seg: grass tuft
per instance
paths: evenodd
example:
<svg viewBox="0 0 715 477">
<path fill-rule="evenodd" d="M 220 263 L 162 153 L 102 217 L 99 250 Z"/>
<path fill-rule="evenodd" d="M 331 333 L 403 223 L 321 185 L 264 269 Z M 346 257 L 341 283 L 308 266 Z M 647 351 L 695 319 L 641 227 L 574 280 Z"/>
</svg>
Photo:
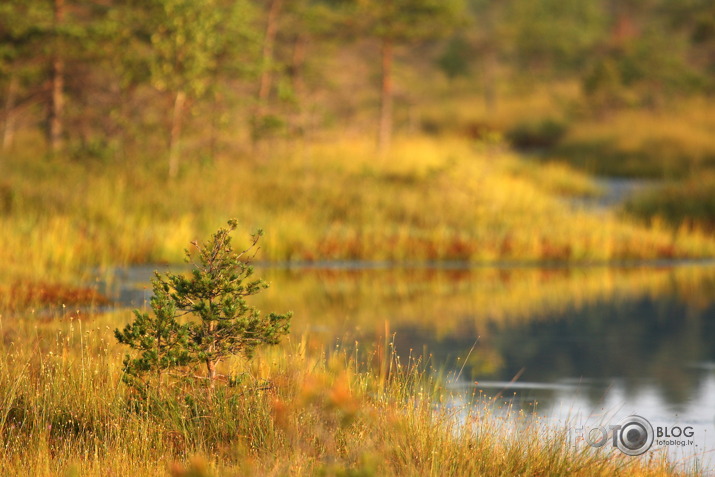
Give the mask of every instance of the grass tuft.
<svg viewBox="0 0 715 477">
<path fill-rule="evenodd" d="M 459 401 L 445 390 L 429 370 L 428 363 L 419 358 L 403 363 L 394 355 L 377 350 L 364 356 L 338 351 L 326 354 L 322 347 L 313 348 L 307 336 L 282 348 L 263 351 L 251 362 L 236 360 L 226 363 L 224 371 L 236 378 L 209 394 L 203 382 L 186 383 L 161 397 L 138 404 L 121 382 L 120 350 L 111 338 L 111 329 L 120 317 L 112 313 L 89 319 L 74 315 L 36 326 L 26 316 L 1 325 L 18 330 L 11 342 L 3 342 L 0 357 L 0 443 L 3 453 L 0 470 L 9 475 L 105 475 L 109 474 L 208 475 L 566 475 L 679 475 L 659 452 L 639 459 L 569 445 L 563 430 L 547 428 L 537 417 L 502 408 L 488 400 Z"/>
</svg>

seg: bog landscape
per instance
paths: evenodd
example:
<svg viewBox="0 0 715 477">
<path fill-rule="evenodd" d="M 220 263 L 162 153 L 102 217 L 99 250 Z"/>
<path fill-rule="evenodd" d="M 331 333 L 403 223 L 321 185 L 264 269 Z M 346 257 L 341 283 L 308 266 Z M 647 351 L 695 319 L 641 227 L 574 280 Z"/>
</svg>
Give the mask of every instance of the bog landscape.
<svg viewBox="0 0 715 477">
<path fill-rule="evenodd" d="M 708 475 L 715 470 L 715 3 L 706 0 L 169 0 L 4 0 L 0 5 L 0 471 L 5 475 L 231 475 L 418 476 L 514 475 L 641 476 Z M 641 438 L 624 430 L 633 414 L 648 421 Z"/>
</svg>

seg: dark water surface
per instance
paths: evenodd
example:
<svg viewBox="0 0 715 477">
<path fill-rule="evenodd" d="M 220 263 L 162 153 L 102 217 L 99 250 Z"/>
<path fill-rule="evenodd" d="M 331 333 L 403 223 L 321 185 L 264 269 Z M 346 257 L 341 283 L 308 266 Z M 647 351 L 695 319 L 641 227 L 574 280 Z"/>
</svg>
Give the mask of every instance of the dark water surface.
<svg viewBox="0 0 715 477">
<path fill-rule="evenodd" d="M 322 266 L 257 268 L 257 274 L 271 282 L 271 287 L 253 302 L 265 311 L 295 311 L 293 333 L 307 333 L 329 346 L 339 343 L 369 350 L 384 342 L 386 333 L 400 357 L 430 354 L 432 366 L 460 376 L 450 382 L 457 395 L 479 393 L 520 409 L 535 411 L 547 420 L 575 429 L 612 424 L 633 413 L 648 419 L 655 428 L 677 432 L 689 426 L 692 436 L 670 439 L 669 445 L 653 445 L 666 451 L 675 459 L 691 459 L 695 454 L 710 468 L 715 452 L 715 266 L 706 264 L 660 264 L 621 266 L 554 267 L 514 266 L 472 268 L 461 266 L 395 268 L 381 265 L 326 264 Z M 119 270 L 113 289 L 126 306 L 141 306 L 148 296 L 147 282 L 154 267 Z"/>
</svg>

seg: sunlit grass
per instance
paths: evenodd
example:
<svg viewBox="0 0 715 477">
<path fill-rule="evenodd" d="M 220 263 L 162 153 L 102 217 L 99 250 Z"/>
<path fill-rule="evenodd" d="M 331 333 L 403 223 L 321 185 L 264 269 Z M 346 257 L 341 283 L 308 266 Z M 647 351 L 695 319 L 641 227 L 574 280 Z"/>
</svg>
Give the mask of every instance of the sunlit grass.
<svg viewBox="0 0 715 477">
<path fill-rule="evenodd" d="M 715 174 L 707 172 L 679 181 L 671 182 L 653 187 L 631 198 L 625 205 L 624 209 L 628 213 L 652 223 L 661 221 L 669 224 L 673 227 L 696 229 L 711 231 L 715 230 Z"/>
<path fill-rule="evenodd" d="M 711 102 L 703 99 L 673 102 L 659 110 L 626 110 L 615 112 L 602 120 L 580 121 L 574 122 L 560 149 L 571 163 L 583 166 L 590 171 L 605 175 L 620 175 L 674 178 L 684 177 L 715 166 L 715 138 L 712 133 L 715 124 Z"/>
<path fill-rule="evenodd" d="M 699 173 L 702 169 L 715 167 L 715 136 L 711 133 L 715 127 L 712 99 L 706 97 L 678 98 L 664 98 L 659 106 L 623 108 L 597 113 L 584 100 L 582 88 L 578 82 L 568 81 L 528 86 L 506 81 L 496 87 L 496 99 L 491 110 L 487 106 L 483 96 L 476 93 L 471 78 L 443 85 L 443 95 L 432 95 L 430 100 L 420 108 L 425 131 L 440 136 L 455 136 L 477 139 L 503 138 L 525 126 L 553 121 L 563 126 L 565 134 L 555 144 L 533 151 L 550 161 L 561 161 L 598 175 L 667 178 L 680 178 Z"/>
<path fill-rule="evenodd" d="M 114 264 L 181 261 L 186 242 L 212 231 L 229 217 L 237 217 L 245 230 L 266 229 L 260 258 L 275 261 L 352 260 L 419 262 L 440 260 L 491 261 L 602 261 L 672 257 L 713 256 L 715 243 L 707 234 L 658 226 L 647 227 L 606 214 L 576 209 L 564 196 L 597 193 L 597 187 L 584 175 L 556 165 L 540 168 L 499 148 L 457 140 L 416 138 L 397 142 L 391 155 L 376 157 L 371 141 L 350 140 L 275 151 L 258 161 L 243 157 L 222 157 L 214 165 L 189 163 L 178 180 L 167 184 L 160 171 L 125 168 L 120 164 L 88 165 L 62 160 L 28 162 L 23 158 L 7 159 L 5 183 L 11 197 L 0 220 L 0 257 L 9 276 L 30 278 L 80 276 L 92 266 L 106 267 Z"/>
<path fill-rule="evenodd" d="M 0 469 L 7 475 L 57 475 L 166 474 L 191 469 L 201 475 L 346 475 L 350 472 L 362 475 L 678 475 L 660 452 L 635 459 L 610 451 L 596 452 L 586 446 L 575 446 L 566 439 L 567 429 L 550 429 L 536 417 L 518 413 L 504 421 L 511 411 L 488 400 L 468 402 L 452 399 L 431 370 L 429 362 L 415 356 L 403 362 L 383 351 L 354 354 L 340 350 L 328 352 L 312 343 L 308 336 L 262 353 L 253 361 L 233 360 L 220 370 L 240 378 L 236 387 L 219 386 L 213 395 L 199 382 L 178 388 L 150 407 L 132 407 L 129 390 L 120 382 L 122 352 L 112 338 L 111 329 L 124 323 L 128 312 L 96 316 L 68 311 L 46 319 L 31 314 L 2 320 L 0 443 L 2 455 Z"/>
</svg>

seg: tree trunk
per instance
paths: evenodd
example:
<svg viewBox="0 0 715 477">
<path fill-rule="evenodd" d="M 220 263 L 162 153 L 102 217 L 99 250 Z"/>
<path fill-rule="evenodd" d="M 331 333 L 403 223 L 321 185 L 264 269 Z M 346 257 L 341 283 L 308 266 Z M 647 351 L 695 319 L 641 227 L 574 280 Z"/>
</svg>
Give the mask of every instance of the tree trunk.
<svg viewBox="0 0 715 477">
<path fill-rule="evenodd" d="M 51 97 L 48 121 L 48 142 L 52 153 L 55 154 L 59 152 L 62 146 L 64 106 L 64 86 L 65 64 L 60 52 L 61 48 L 57 39 L 55 39 L 54 50 L 52 62 Z M 54 0 L 54 23 L 56 31 L 59 25 L 61 25 L 64 20 L 65 7 L 64 0 Z"/>
<path fill-rule="evenodd" d="M 302 102 L 302 98 L 304 90 L 303 71 L 306 53 L 306 40 L 303 34 L 297 34 L 294 40 L 293 50 L 289 72 L 293 90 L 296 100 L 296 111 L 292 120 L 291 128 L 293 133 L 301 135 L 304 133 L 304 115 Z"/>
<path fill-rule="evenodd" d="M 216 373 L 215 366 L 215 361 L 211 360 L 212 359 L 208 359 L 206 360 L 207 368 L 207 374 L 209 381 L 209 388 L 214 390 L 215 386 Z"/>
<path fill-rule="evenodd" d="M 210 341 L 208 345 L 206 362 L 207 368 L 207 376 L 209 380 L 209 388 L 213 390 L 215 386 L 216 372 L 215 368 L 216 364 L 216 359 L 214 356 L 216 339 L 215 335 L 216 327 L 216 323 L 212 321 L 208 322 L 209 323 L 204 322 L 204 326 L 206 331 L 206 335 Z M 209 309 L 211 309 L 211 301 L 209 301 Z"/>
<path fill-rule="evenodd" d="M 175 179 L 178 174 L 180 155 L 180 143 L 182 128 L 182 121 L 184 109 L 186 101 L 186 94 L 183 90 L 177 92 L 174 101 L 170 136 L 169 153 L 169 167 L 168 176 L 170 180 Z"/>
<path fill-rule="evenodd" d="M 391 141 L 393 122 L 393 83 L 392 72 L 394 56 L 392 39 L 388 38 L 383 38 L 382 43 L 382 78 L 381 91 L 380 112 L 378 136 L 378 153 L 383 154 L 389 150 Z"/>
<path fill-rule="evenodd" d="M 617 48 L 624 48 L 625 45 L 638 36 L 638 27 L 636 23 L 632 9 L 615 0 L 611 0 L 610 5 L 610 12 L 612 25 L 611 28 L 611 46 Z"/>
<path fill-rule="evenodd" d="M 496 55 L 494 51 L 490 49 L 490 51 L 485 55 L 483 65 L 484 63 L 484 100 L 487 113 L 490 117 L 496 113 L 497 105 L 497 94 L 495 73 L 496 67 Z"/>
<path fill-rule="evenodd" d="M 215 161 L 218 153 L 218 145 L 219 139 L 218 137 L 221 125 L 221 112 L 220 105 L 223 101 L 223 96 L 219 93 L 213 93 L 211 100 L 211 116 L 209 138 L 209 155 L 211 162 Z"/>
<path fill-rule="evenodd" d="M 272 80 L 272 72 L 270 67 L 273 60 L 273 52 L 277 28 L 277 22 L 282 4 L 282 0 L 271 0 L 268 13 L 262 53 L 262 68 L 259 87 L 258 97 L 259 103 L 263 101 L 267 100 L 270 92 Z"/>
<path fill-rule="evenodd" d="M 283 0 L 271 0 L 269 6 L 267 18 L 265 34 L 263 43 L 261 65 L 261 73 L 259 81 L 259 87 L 257 95 L 257 101 L 253 116 L 253 135 L 254 143 L 259 137 L 258 129 L 261 127 L 259 123 L 264 113 L 265 106 L 271 91 L 272 79 L 272 71 L 273 53 L 278 24 L 278 19 Z"/>
<path fill-rule="evenodd" d="M 16 123 L 16 116 L 15 105 L 17 94 L 19 87 L 19 81 L 17 75 L 11 72 L 11 75 L 8 86 L 6 100 L 4 106 L 4 119 L 2 141 L 2 150 L 7 151 L 12 145 L 14 138 Z"/>
<path fill-rule="evenodd" d="M 163 381 L 162 370 L 159 362 L 157 365 L 157 396 L 160 400 L 162 396 L 162 389 Z M 156 348 L 158 356 L 160 356 L 162 343 L 160 333 L 157 333 L 157 344 Z"/>
</svg>

